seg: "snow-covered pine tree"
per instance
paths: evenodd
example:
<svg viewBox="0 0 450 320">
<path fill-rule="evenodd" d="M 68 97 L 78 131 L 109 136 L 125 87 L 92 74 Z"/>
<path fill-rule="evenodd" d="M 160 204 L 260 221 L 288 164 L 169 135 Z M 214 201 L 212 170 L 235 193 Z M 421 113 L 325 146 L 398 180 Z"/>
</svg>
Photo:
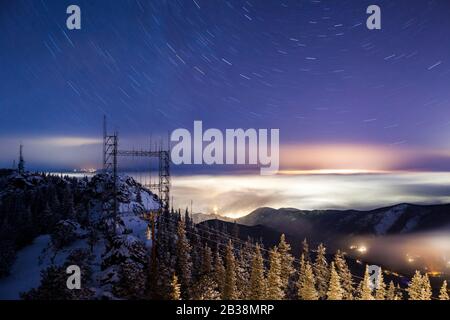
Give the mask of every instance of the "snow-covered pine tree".
<svg viewBox="0 0 450 320">
<path fill-rule="evenodd" d="M 312 264 L 311 257 L 310 259 L 309 245 L 306 238 L 305 238 L 302 243 L 302 254 L 304 257 L 305 262 L 310 262 L 308 263 Z"/>
<path fill-rule="evenodd" d="M 280 255 L 277 250 L 277 247 L 270 250 L 270 266 L 267 277 L 267 283 L 266 298 L 269 300 L 281 300 L 284 298 L 283 285 L 281 275 L 281 268 Z"/>
<path fill-rule="evenodd" d="M 334 262 L 331 263 L 330 274 L 330 279 L 327 294 L 327 300 L 342 300 L 343 296 L 343 291 L 340 283 L 340 279 L 335 267 Z"/>
<path fill-rule="evenodd" d="M 366 264 L 366 267 L 363 280 L 361 282 L 358 288 L 358 296 L 359 300 L 374 300 L 374 298 L 372 294 L 372 289 L 370 283 L 370 279 L 368 266 Z"/>
<path fill-rule="evenodd" d="M 202 251 L 202 259 L 199 276 L 197 280 L 192 287 L 191 292 L 192 299 L 197 300 L 216 300 L 220 298 L 220 295 L 217 282 L 216 283 L 215 276 L 212 266 L 212 252 L 208 245 L 205 244 Z M 221 277 L 224 277 L 223 273 Z"/>
<path fill-rule="evenodd" d="M 420 272 L 416 271 L 414 276 L 409 284 L 407 291 L 409 296 L 409 300 L 421 300 L 422 298 L 422 291 L 423 285 L 422 276 Z"/>
<path fill-rule="evenodd" d="M 42 221 L 38 221 L 38 223 L 46 224 L 46 227 L 48 227 L 51 229 L 53 229 L 57 221 L 55 219 L 55 215 L 54 215 L 48 202 L 46 202 L 44 209 L 41 214 L 42 218 Z M 44 230 L 44 227 L 41 227 L 39 231 Z"/>
<path fill-rule="evenodd" d="M 170 269 L 170 260 L 169 235 L 167 231 L 168 227 L 168 220 L 165 219 L 165 211 L 157 218 L 158 230 L 156 234 L 156 241 L 152 242 L 151 257 L 149 267 L 149 271 L 147 289 L 148 296 L 152 299 L 170 299 L 171 290 L 171 284 L 173 272 Z"/>
<path fill-rule="evenodd" d="M 191 290 L 192 294 L 192 299 L 197 300 L 216 300 L 220 299 L 220 295 L 216 281 L 214 279 L 213 274 L 206 274 L 201 276 L 199 280 L 196 282 Z"/>
<path fill-rule="evenodd" d="M 68 184 L 64 190 L 63 197 L 63 199 L 61 205 L 61 211 L 63 215 L 64 218 L 68 219 L 72 219 L 74 220 L 75 215 L 74 202 L 73 193 L 71 188 Z"/>
<path fill-rule="evenodd" d="M 381 267 L 378 274 L 377 282 L 376 280 L 377 287 L 375 289 L 375 300 L 385 300 L 386 298 L 386 285 L 384 281 L 383 273 L 381 269 Z"/>
<path fill-rule="evenodd" d="M 394 284 L 393 281 L 390 281 L 388 288 L 386 292 L 386 295 L 385 300 L 396 300 L 396 289 Z"/>
<path fill-rule="evenodd" d="M 190 228 L 185 230 L 190 233 L 190 237 L 188 237 L 189 242 L 191 247 L 191 254 L 190 252 L 192 266 L 192 270 L 191 279 L 198 279 L 201 274 L 201 267 L 203 262 L 202 260 L 203 246 L 200 235 L 198 232 L 196 227 L 193 224 Z"/>
<path fill-rule="evenodd" d="M 220 254 L 219 248 L 217 248 L 216 251 L 215 255 L 214 268 L 214 275 L 216 283 L 217 283 L 219 292 L 223 295 L 225 283 L 225 269 L 222 258 Z"/>
<path fill-rule="evenodd" d="M 315 286 L 315 279 L 313 270 L 310 263 L 306 261 L 303 268 L 302 275 L 300 275 L 298 282 L 298 298 L 302 300 L 318 300 L 319 296 Z"/>
<path fill-rule="evenodd" d="M 432 296 L 432 289 L 428 275 L 429 274 L 424 274 L 426 275 L 422 276 L 422 291 L 421 300 L 431 300 Z"/>
<path fill-rule="evenodd" d="M 193 225 L 192 219 L 191 219 L 188 208 L 186 208 L 185 211 L 184 219 L 186 230 L 190 231 L 192 229 Z"/>
<path fill-rule="evenodd" d="M 223 290 L 222 295 L 222 300 L 235 300 L 238 298 L 238 294 L 236 284 L 236 264 L 234 252 L 234 248 L 230 239 L 226 248 L 225 265 L 225 281 Z"/>
<path fill-rule="evenodd" d="M 298 299 L 299 297 L 299 291 L 301 287 L 303 281 L 305 277 L 305 268 L 306 264 L 305 260 L 304 255 L 302 252 L 301 255 L 300 260 L 298 266 L 298 271 L 294 275 L 293 279 L 293 283 L 289 286 L 288 295 L 288 299 Z"/>
<path fill-rule="evenodd" d="M 64 266 L 56 266 L 52 265 L 41 271 L 41 278 L 40 285 L 36 288 L 34 288 L 29 291 L 20 294 L 21 299 L 28 300 L 72 300 L 89 299 L 89 289 L 73 290 L 69 290 L 66 285 L 67 278 Z"/>
<path fill-rule="evenodd" d="M 173 300 L 181 300 L 181 287 L 178 281 L 178 277 L 174 273 L 173 275 L 171 283 L 171 290 L 170 299 Z"/>
<path fill-rule="evenodd" d="M 300 283 L 305 276 L 305 267 L 308 262 L 308 261 L 305 260 L 305 256 L 302 252 L 299 264 L 298 280 L 299 282 Z"/>
<path fill-rule="evenodd" d="M 239 251 L 239 272 L 243 273 L 238 276 L 238 286 L 240 293 L 240 299 L 248 299 L 247 297 L 249 293 L 250 279 L 252 271 L 252 267 L 254 254 L 254 246 L 249 237 Z"/>
<path fill-rule="evenodd" d="M 447 286 L 447 282 L 445 279 L 440 290 L 439 299 L 442 300 L 449 300 L 449 296 Z"/>
<path fill-rule="evenodd" d="M 246 298 L 250 300 L 261 300 L 265 299 L 266 293 L 266 288 L 264 272 L 264 263 L 259 244 L 257 243 L 255 247 L 254 257 L 253 258 L 250 279 L 250 283 L 248 288 L 248 292 Z"/>
<path fill-rule="evenodd" d="M 176 214 L 178 222 L 179 221 L 181 221 L 182 220 L 181 209 L 178 209 L 177 213 Z"/>
<path fill-rule="evenodd" d="M 338 250 L 335 255 L 334 259 L 335 267 L 340 279 L 341 285 L 343 292 L 343 300 L 353 300 L 354 289 L 353 284 L 353 278 L 346 261 L 345 255 L 342 251 Z"/>
<path fill-rule="evenodd" d="M 241 247 L 237 256 L 236 263 L 237 266 L 236 271 L 236 275 L 237 293 L 238 299 L 245 299 L 247 294 L 250 276 L 249 270 L 247 265 L 247 261 L 244 254 L 244 249 L 245 248 Z"/>
<path fill-rule="evenodd" d="M 324 245 L 320 244 L 317 249 L 316 257 L 314 265 L 314 269 L 317 286 L 317 290 L 320 298 L 325 300 L 327 293 L 328 285 L 330 277 L 330 273 L 327 260 L 326 259 L 326 249 Z"/>
<path fill-rule="evenodd" d="M 191 251 L 191 247 L 188 240 L 186 236 L 185 225 L 183 220 L 178 222 L 177 237 L 177 257 L 176 272 L 179 276 L 181 287 L 182 297 L 186 299 L 188 298 L 189 294 L 188 292 L 191 284 L 192 264 L 190 253 Z"/>
<path fill-rule="evenodd" d="M 202 255 L 202 264 L 200 270 L 201 270 L 201 274 L 210 274 L 212 271 L 212 252 L 208 245 L 206 243 L 203 248 Z"/>
<path fill-rule="evenodd" d="M 282 290 L 286 293 L 286 289 L 288 288 L 289 282 L 293 273 L 294 273 L 294 269 L 293 264 L 294 258 L 291 253 L 291 246 L 286 242 L 284 233 L 282 234 L 278 245 L 278 252 L 280 257 L 281 271 Z"/>
<path fill-rule="evenodd" d="M 409 300 L 431 300 L 432 296 L 432 290 L 428 275 L 426 274 L 422 276 L 420 272 L 416 271 L 414 276 L 411 281 L 407 290 L 409 295 Z"/>
<path fill-rule="evenodd" d="M 404 299 L 404 295 L 401 288 L 400 288 L 399 284 L 397 284 L 395 292 L 396 292 L 395 295 L 395 299 L 393 300 L 402 300 Z"/>
</svg>

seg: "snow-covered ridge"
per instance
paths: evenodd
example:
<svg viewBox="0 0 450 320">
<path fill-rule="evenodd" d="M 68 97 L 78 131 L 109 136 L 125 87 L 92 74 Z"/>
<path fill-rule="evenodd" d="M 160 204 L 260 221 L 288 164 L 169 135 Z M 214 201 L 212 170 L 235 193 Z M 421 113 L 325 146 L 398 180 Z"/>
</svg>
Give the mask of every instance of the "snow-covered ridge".
<svg viewBox="0 0 450 320">
<path fill-rule="evenodd" d="M 102 209 L 104 187 L 111 179 L 110 175 L 98 174 L 89 179 L 82 179 L 78 181 L 77 188 L 83 199 L 89 203 L 88 223 L 80 222 L 76 215 L 72 218 L 59 221 L 52 233 L 38 236 L 31 245 L 25 247 L 18 252 L 9 276 L 0 279 L 0 299 L 18 299 L 22 293 L 38 288 L 41 282 L 41 273 L 51 267 L 62 268 L 76 261 L 82 264 L 81 268 L 89 271 L 82 281 L 85 294 L 92 298 L 124 298 L 127 291 L 122 288 L 126 282 L 122 275 L 131 273 L 138 275 L 146 270 L 148 262 L 148 254 L 152 244 L 150 238 L 148 221 L 144 220 L 144 213 L 158 210 L 160 205 L 157 196 L 128 176 L 119 176 L 117 182 L 118 213 L 113 223 L 110 217 L 103 217 Z M 0 202 L 4 195 L 13 193 L 45 188 L 49 179 L 57 180 L 58 186 L 62 188 L 71 183 L 71 178 L 50 176 L 27 173 L 23 175 L 12 173 L 3 180 L 3 185 L 0 185 Z M 121 227 L 116 229 L 113 234 L 106 227 L 110 222 Z M 33 297 L 40 297 L 42 289 L 32 291 Z"/>
</svg>

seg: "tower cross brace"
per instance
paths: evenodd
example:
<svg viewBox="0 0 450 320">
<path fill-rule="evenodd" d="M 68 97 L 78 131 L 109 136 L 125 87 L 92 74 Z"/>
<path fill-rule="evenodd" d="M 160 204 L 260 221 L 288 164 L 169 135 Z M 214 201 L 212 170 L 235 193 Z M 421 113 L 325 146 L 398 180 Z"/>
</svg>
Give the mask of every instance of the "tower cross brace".
<svg viewBox="0 0 450 320">
<path fill-rule="evenodd" d="M 103 132 L 103 171 L 106 173 L 111 173 L 113 181 L 112 186 L 105 186 L 105 189 L 112 191 L 114 199 L 113 211 L 115 216 L 117 213 L 117 188 L 118 156 L 127 157 L 138 157 L 157 158 L 159 161 L 159 178 L 158 183 L 147 185 L 150 189 L 157 190 L 162 209 L 168 209 L 170 202 L 170 190 L 171 186 L 170 175 L 170 150 L 163 150 L 161 146 L 158 150 L 138 151 L 118 150 L 118 133 L 115 131 L 113 135 L 108 135 L 106 125 L 106 117 L 104 117 Z"/>
</svg>

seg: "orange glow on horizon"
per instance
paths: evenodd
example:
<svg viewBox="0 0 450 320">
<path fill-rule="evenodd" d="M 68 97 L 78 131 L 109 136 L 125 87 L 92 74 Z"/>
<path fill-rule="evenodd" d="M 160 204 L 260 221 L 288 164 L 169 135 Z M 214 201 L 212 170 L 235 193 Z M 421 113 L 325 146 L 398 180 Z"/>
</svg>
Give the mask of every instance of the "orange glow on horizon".
<svg viewBox="0 0 450 320">
<path fill-rule="evenodd" d="M 388 173 L 392 171 L 382 170 L 377 170 L 355 169 L 319 169 L 317 170 L 281 170 L 280 169 L 279 174 L 284 175 L 321 175 L 336 174 L 340 175 L 363 174 L 377 174 Z"/>
<path fill-rule="evenodd" d="M 447 150 L 435 149 L 423 149 L 415 147 L 367 144 L 312 144 L 286 145 L 280 147 L 280 174 L 346 174 L 369 173 L 383 173 L 408 170 L 405 168 L 413 168 L 416 163 L 433 157 L 446 158 L 450 158 L 450 154 Z"/>
</svg>

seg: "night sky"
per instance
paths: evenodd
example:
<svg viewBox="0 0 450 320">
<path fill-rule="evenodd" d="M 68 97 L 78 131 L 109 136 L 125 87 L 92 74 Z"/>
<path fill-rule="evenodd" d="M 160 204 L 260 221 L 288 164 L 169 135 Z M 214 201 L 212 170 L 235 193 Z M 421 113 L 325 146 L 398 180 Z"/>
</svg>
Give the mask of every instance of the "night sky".
<svg viewBox="0 0 450 320">
<path fill-rule="evenodd" d="M 281 143 L 290 148 L 285 154 L 297 154 L 305 148 L 317 150 L 317 157 L 327 157 L 326 152 L 340 152 L 351 158 L 348 150 L 380 150 L 381 157 L 402 161 L 386 161 L 386 169 L 450 170 L 449 144 L 450 130 L 450 1 L 440 1 L 288 1 L 150 0 L 96 1 L 28 0 L 0 0 L 0 166 L 10 166 L 21 141 L 25 144 L 28 162 L 36 167 L 68 167 L 99 164 L 102 114 L 108 114 L 111 126 L 119 129 L 123 145 L 140 147 L 151 136 L 166 135 L 168 131 L 181 127 L 192 128 L 194 120 L 203 120 L 204 127 L 229 128 L 280 128 Z M 366 7 L 377 3 L 382 9 L 382 30 L 369 31 L 366 27 Z M 82 30 L 67 30 L 66 25 L 66 7 L 71 4 L 80 5 L 82 13 Z M 305 164 L 310 170 L 315 165 Z"/>
</svg>

